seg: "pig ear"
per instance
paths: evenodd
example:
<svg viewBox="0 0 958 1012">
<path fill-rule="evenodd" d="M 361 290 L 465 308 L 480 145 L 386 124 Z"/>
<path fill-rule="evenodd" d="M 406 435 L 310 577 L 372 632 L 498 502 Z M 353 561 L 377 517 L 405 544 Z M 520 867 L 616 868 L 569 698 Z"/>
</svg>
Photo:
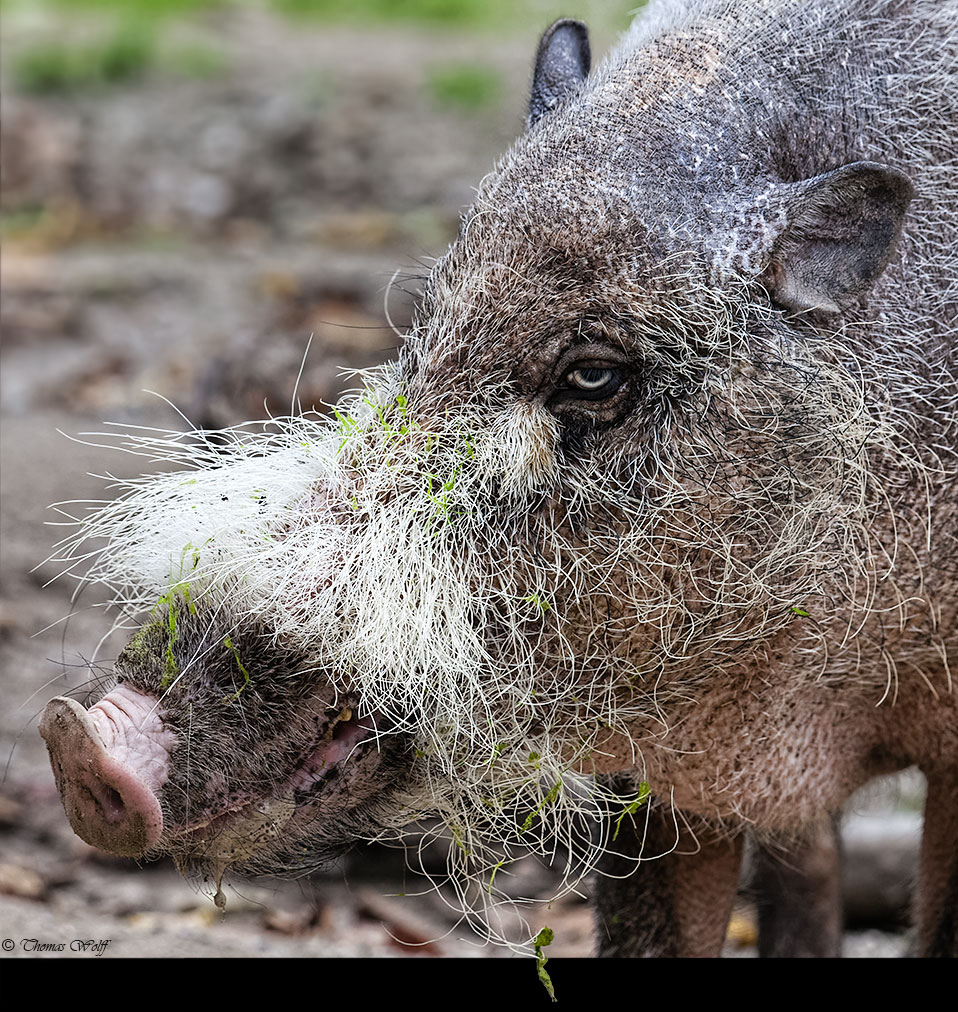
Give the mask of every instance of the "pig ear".
<svg viewBox="0 0 958 1012">
<path fill-rule="evenodd" d="M 575 90 L 588 75 L 591 64 L 591 55 L 587 28 L 584 23 L 570 18 L 557 21 L 546 30 L 540 41 L 537 53 L 528 112 L 527 127 L 531 127 L 544 115 Z"/>
<path fill-rule="evenodd" d="M 784 203 L 786 224 L 772 247 L 770 261 L 760 277 L 775 304 L 797 313 L 812 311 L 840 313 L 866 294 L 891 260 L 914 189 L 907 175 L 895 169 L 867 161 L 852 163 L 808 180 L 782 186 L 775 196 Z"/>
</svg>

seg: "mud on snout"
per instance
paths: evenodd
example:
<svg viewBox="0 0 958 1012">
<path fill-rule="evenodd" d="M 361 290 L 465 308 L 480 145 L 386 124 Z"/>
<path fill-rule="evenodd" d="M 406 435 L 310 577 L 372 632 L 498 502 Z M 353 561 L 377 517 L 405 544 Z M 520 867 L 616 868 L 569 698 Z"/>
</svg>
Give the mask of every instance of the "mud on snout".
<svg viewBox="0 0 958 1012">
<path fill-rule="evenodd" d="M 381 825 L 378 811 L 394 812 L 394 784 L 408 782 L 411 749 L 407 734 L 390 733 L 382 717 L 365 709 L 359 694 L 337 692 L 321 667 L 277 647 L 263 630 L 227 634 L 193 606 L 170 602 L 168 611 L 136 633 L 116 663 L 117 684 L 88 709 L 65 696 L 50 701 L 40 723 L 64 807 L 72 828 L 83 840 L 109 853 L 133 858 L 171 853 L 181 868 L 220 879 L 226 867 L 242 874 L 301 873 L 321 866 L 358 838 L 372 836 Z"/>
</svg>

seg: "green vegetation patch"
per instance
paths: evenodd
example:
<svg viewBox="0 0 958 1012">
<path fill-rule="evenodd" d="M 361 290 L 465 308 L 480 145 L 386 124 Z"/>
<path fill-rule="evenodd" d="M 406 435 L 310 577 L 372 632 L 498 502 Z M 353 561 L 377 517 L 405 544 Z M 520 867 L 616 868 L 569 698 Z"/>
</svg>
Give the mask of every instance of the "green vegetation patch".
<svg viewBox="0 0 958 1012">
<path fill-rule="evenodd" d="M 128 84 L 141 80 L 153 71 L 160 70 L 179 76 L 203 79 L 218 76 L 228 68 L 228 61 L 223 52 L 205 45 L 192 44 L 173 46 L 162 46 L 164 25 L 159 22 L 149 4 L 132 6 L 120 8 L 127 13 L 117 19 L 108 18 L 96 34 L 73 38 L 71 31 L 62 31 L 59 37 L 27 46 L 11 55 L 10 60 L 13 83 L 20 92 L 31 94 L 59 94 Z"/>
<path fill-rule="evenodd" d="M 25 50 L 13 57 L 12 72 L 15 85 L 24 92 L 41 94 L 72 91 L 78 88 L 124 83 L 141 78 L 153 66 L 155 59 L 154 38 L 142 25 L 123 25 L 104 40 L 81 45 L 60 41 L 43 42 Z"/>
<path fill-rule="evenodd" d="M 271 0 L 274 7 L 287 13 L 335 19 L 432 22 L 442 24 L 465 24 L 487 21 L 489 7 L 500 7 L 496 0 L 437 0 Z"/>
<path fill-rule="evenodd" d="M 627 0 L 610 4 L 564 0 L 271 0 L 271 7 L 291 15 L 312 17 L 329 20 L 380 22 L 403 22 L 450 26 L 480 26 L 484 28 L 537 24 L 544 27 L 559 17 L 579 17 L 591 21 L 611 14 L 616 24 L 624 24 L 629 12 L 643 7 L 646 0 Z"/>
<path fill-rule="evenodd" d="M 125 14 L 134 6 L 144 18 L 155 19 L 187 14 L 194 12 L 226 7 L 246 0 L 47 0 L 46 5 L 37 5 L 71 12 L 81 10 L 92 12 L 117 12 Z M 17 6 L 16 0 L 0 4 L 0 9 Z M 36 0 L 29 0 L 34 4 Z"/>
<path fill-rule="evenodd" d="M 474 64 L 458 64 L 433 67 L 427 74 L 426 85 L 430 94 L 440 105 L 465 109 L 477 109 L 490 105 L 498 98 L 501 86 L 499 76 L 495 70 L 485 66 Z"/>
<path fill-rule="evenodd" d="M 591 23 L 610 15 L 615 24 L 623 26 L 630 13 L 641 9 L 647 0 L 616 0 L 610 5 L 591 0 L 493 0 L 264 0 L 267 5 L 280 14 L 330 21 L 359 22 L 404 22 L 445 26 L 481 26 L 485 28 L 535 24 L 543 26 L 560 17 L 580 17 Z M 244 6 L 257 0 L 45 0 L 0 0 L 0 10 L 30 4 L 74 12 L 113 13 L 126 14 L 134 5 L 139 16 L 146 21 L 155 22 Z"/>
</svg>

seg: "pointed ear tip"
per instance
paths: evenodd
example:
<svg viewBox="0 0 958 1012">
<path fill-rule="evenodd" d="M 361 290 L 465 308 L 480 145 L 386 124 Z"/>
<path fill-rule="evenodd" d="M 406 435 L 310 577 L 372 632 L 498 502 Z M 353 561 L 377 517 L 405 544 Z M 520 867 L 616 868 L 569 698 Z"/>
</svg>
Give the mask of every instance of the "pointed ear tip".
<svg viewBox="0 0 958 1012">
<path fill-rule="evenodd" d="M 894 179 L 899 195 L 905 203 L 909 202 L 916 194 L 916 188 L 910 177 L 903 171 L 896 169 L 889 169 L 889 175 Z"/>
<path fill-rule="evenodd" d="M 905 171 L 890 165 L 869 160 L 862 160 L 857 162 L 850 163 L 834 171 L 857 171 L 862 172 L 867 171 L 886 178 L 896 180 L 910 185 L 911 180 Z"/>
<path fill-rule="evenodd" d="M 569 28 L 579 34 L 588 34 L 588 28 L 584 21 L 573 18 L 560 18 L 555 21 L 548 27 L 544 33 L 544 37 L 550 37 L 556 32 L 564 28 Z"/>
<path fill-rule="evenodd" d="M 861 161 L 842 166 L 834 172 L 859 179 L 870 177 L 877 190 L 882 188 L 895 194 L 906 205 L 913 197 L 916 191 L 913 182 L 906 172 L 895 167 L 885 164 L 868 161 Z"/>
<path fill-rule="evenodd" d="M 556 35 L 567 30 L 576 36 L 576 43 L 588 49 L 589 45 L 589 27 L 585 21 L 581 21 L 574 17 L 560 17 L 557 21 L 553 21 L 542 33 L 542 37 L 539 40 L 539 52 L 540 56 L 551 45 Z"/>
</svg>

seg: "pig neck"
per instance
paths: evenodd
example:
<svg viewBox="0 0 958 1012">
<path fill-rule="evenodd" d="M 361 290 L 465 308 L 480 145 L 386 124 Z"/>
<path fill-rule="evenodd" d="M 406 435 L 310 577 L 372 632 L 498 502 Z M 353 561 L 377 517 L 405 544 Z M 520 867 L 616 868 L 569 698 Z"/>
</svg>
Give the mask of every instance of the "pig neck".
<svg viewBox="0 0 958 1012">
<path fill-rule="evenodd" d="M 685 702 L 669 708 L 666 724 L 637 722 L 630 728 L 631 740 L 612 735 L 597 744 L 593 771 L 608 774 L 631 767 L 661 802 L 731 827 L 750 824 L 762 829 L 786 833 L 840 808 L 850 794 L 872 778 L 916 763 L 927 764 L 946 751 L 958 725 L 958 691 L 952 680 L 958 657 L 955 641 L 930 646 L 928 634 L 912 625 L 897 635 L 913 651 L 892 661 L 890 645 L 863 631 L 855 641 L 826 660 L 818 655 L 818 636 L 785 632 L 765 648 L 762 663 L 711 672 Z M 934 709 L 927 706 L 932 693 L 939 698 Z"/>
</svg>

